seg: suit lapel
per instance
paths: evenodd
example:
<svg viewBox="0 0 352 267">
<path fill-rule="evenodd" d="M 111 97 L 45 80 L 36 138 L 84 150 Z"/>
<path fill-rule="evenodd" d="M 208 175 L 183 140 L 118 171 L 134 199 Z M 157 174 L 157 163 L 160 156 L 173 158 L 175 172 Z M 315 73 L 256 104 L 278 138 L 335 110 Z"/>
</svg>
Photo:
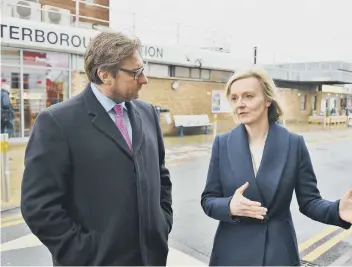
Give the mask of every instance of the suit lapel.
<svg viewBox="0 0 352 267">
<path fill-rule="evenodd" d="M 287 159 L 289 148 L 289 132 L 284 128 L 280 126 L 273 122 L 270 126 L 269 131 L 265 145 L 261 163 L 258 171 L 256 180 L 266 206 L 269 210 L 277 190 Z"/>
<path fill-rule="evenodd" d="M 244 192 L 244 196 L 249 199 L 253 201 L 258 201 L 264 203 L 260 193 L 255 176 L 252 163 L 252 159 L 249 147 L 247 133 L 244 125 L 240 124 L 239 126 L 232 130 L 229 137 L 227 141 L 227 147 L 229 160 L 233 174 L 237 183 L 237 187 L 241 186 L 247 182 L 250 183 L 248 189 Z"/>
<path fill-rule="evenodd" d="M 129 101 L 131 102 L 126 102 L 126 107 L 127 107 L 130 120 L 132 128 L 132 141 L 133 151 L 136 152 L 140 150 L 143 141 L 144 135 L 141 116 L 139 111 L 136 105 L 133 101 Z"/>
<path fill-rule="evenodd" d="M 124 138 L 117 127 L 107 113 L 103 107 L 96 98 L 89 84 L 85 90 L 84 89 L 83 95 L 86 105 L 88 113 L 92 118 L 92 124 L 105 135 L 109 138 L 124 152 L 130 157 L 133 158 L 132 153 L 127 144 Z"/>
</svg>

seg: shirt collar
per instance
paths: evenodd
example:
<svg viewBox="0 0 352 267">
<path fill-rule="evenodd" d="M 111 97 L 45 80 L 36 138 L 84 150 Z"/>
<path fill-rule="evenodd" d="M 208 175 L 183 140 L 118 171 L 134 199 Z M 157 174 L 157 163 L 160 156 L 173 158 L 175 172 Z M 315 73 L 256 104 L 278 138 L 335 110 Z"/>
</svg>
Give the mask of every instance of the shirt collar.
<svg viewBox="0 0 352 267">
<path fill-rule="evenodd" d="M 92 90 L 97 99 L 106 111 L 109 112 L 118 104 L 114 102 L 114 101 L 102 93 L 97 87 L 94 83 L 90 83 Z M 122 102 L 123 108 L 127 110 L 125 103 L 126 102 Z"/>
</svg>

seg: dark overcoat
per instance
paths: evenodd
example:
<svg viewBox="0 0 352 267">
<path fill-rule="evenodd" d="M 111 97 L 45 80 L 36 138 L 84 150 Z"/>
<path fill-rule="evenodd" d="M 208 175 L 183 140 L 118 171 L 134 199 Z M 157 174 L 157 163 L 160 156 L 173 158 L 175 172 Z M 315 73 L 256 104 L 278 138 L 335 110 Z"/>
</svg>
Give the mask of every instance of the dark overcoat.
<svg viewBox="0 0 352 267">
<path fill-rule="evenodd" d="M 206 184 L 201 199 L 201 204 L 206 214 L 219 221 L 215 237 L 211 256 L 210 265 L 225 266 L 279 266 L 300 265 L 300 260 L 296 235 L 290 211 L 290 206 L 294 189 L 299 204 L 300 212 L 314 220 L 327 224 L 339 226 L 347 229 L 352 225 L 340 219 L 338 211 L 339 201 L 332 202 L 322 199 L 318 188 L 309 153 L 302 136 L 290 132 L 283 127 L 275 123 L 271 123 L 264 149 L 262 160 L 256 178 L 253 170 L 252 161 L 245 126 L 241 124 L 228 133 L 217 136 L 214 142 Z M 229 202 L 237 189 L 247 182 L 249 182 L 249 186 L 244 193 L 245 198 L 259 202 L 269 210 L 264 220 L 252 219 L 248 217 L 230 216 Z"/>
<path fill-rule="evenodd" d="M 126 103 L 133 132 L 133 152 L 129 149 L 120 132 L 94 94 L 89 85 L 82 93 L 68 100 L 50 107 L 39 114 L 34 125 L 25 154 L 25 167 L 23 179 L 21 208 L 24 219 L 31 230 L 51 252 L 56 265 L 166 265 L 168 251 L 168 236 L 172 226 L 173 216 L 171 205 L 171 184 L 169 172 L 164 163 L 165 154 L 163 140 L 156 111 L 153 106 L 139 100 L 134 100 Z"/>
</svg>

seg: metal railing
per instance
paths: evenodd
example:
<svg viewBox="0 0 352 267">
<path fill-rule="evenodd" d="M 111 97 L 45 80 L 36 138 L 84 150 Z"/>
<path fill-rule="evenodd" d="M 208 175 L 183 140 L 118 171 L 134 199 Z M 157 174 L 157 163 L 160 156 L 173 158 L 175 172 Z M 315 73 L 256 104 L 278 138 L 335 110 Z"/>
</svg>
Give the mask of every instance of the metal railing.
<svg viewBox="0 0 352 267">
<path fill-rule="evenodd" d="M 75 25 L 78 26 L 79 24 L 80 18 L 91 20 L 104 23 L 110 24 L 110 20 L 106 20 L 98 19 L 97 18 L 80 15 L 80 5 L 81 3 L 98 8 L 107 9 L 109 12 L 110 7 L 94 3 L 95 2 L 89 2 L 85 0 L 73 0 L 71 1 L 76 2 L 75 7 Z"/>
<path fill-rule="evenodd" d="M 97 26 L 104 26 L 100 24 L 105 24 L 109 25 L 110 21 L 109 20 L 99 19 L 95 17 L 86 16 L 80 15 L 80 4 L 84 4 L 97 7 L 96 8 L 108 9 L 109 10 L 108 6 L 101 5 L 82 0 L 71 0 L 76 3 L 75 10 L 75 14 L 69 13 L 71 14 L 65 14 L 60 11 L 58 11 L 51 9 L 49 12 L 59 14 L 62 16 L 70 16 L 70 25 L 62 25 L 65 26 L 74 26 L 81 27 L 82 19 L 92 21 L 98 23 L 91 23 L 93 30 Z M 9 14 L 6 10 L 7 9 L 12 13 L 10 17 L 14 17 L 15 8 L 21 8 L 35 10 L 39 10 L 41 13 L 41 22 L 44 22 L 43 12 L 48 11 L 48 10 L 43 8 L 44 5 L 40 5 L 40 2 L 35 2 L 28 0 L 15 1 L 11 0 L 0 0 L 1 8 L 2 12 L 2 16 L 5 16 Z M 37 8 L 33 7 L 33 4 L 38 4 L 41 6 Z M 53 5 L 53 7 L 61 8 L 63 7 Z M 24 19 L 29 19 L 25 17 L 21 17 Z"/>
</svg>

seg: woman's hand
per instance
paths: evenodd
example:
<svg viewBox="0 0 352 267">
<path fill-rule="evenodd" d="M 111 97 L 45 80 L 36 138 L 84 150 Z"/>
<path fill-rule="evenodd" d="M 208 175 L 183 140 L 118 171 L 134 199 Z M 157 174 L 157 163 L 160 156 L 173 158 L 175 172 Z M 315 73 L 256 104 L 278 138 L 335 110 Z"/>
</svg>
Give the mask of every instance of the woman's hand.
<svg viewBox="0 0 352 267">
<path fill-rule="evenodd" d="M 341 219 L 349 223 L 352 223 L 352 188 L 348 191 L 347 191 L 343 198 L 340 200 L 339 209 L 339 215 Z"/>
<path fill-rule="evenodd" d="M 250 217 L 258 219 L 263 219 L 267 212 L 267 208 L 261 207 L 261 203 L 259 202 L 252 201 L 248 199 L 243 196 L 244 191 L 248 188 L 248 182 L 246 183 L 236 190 L 230 203 L 230 212 L 232 216 L 241 216 Z"/>
</svg>

